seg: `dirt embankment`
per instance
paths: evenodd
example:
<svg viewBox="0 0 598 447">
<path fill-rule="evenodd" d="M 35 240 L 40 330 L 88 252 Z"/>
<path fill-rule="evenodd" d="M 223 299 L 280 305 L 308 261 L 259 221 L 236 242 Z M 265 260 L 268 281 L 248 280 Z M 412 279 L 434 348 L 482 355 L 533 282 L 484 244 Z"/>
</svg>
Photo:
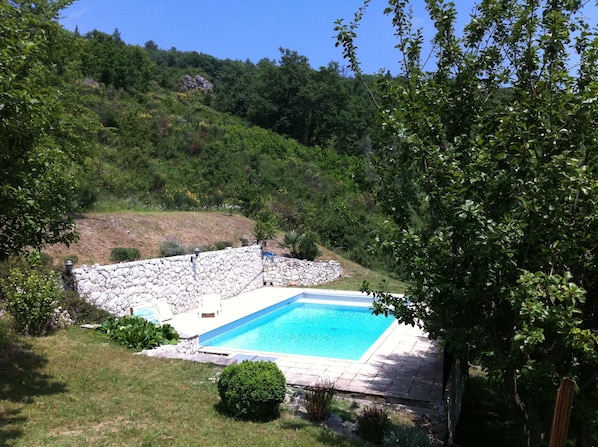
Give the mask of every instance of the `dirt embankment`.
<svg viewBox="0 0 598 447">
<path fill-rule="evenodd" d="M 80 216 L 76 221 L 76 229 L 80 236 L 79 241 L 67 247 L 61 244 L 46 247 L 43 251 L 54 257 L 56 262 L 73 255 L 77 257 L 76 266 L 97 264 L 110 264 L 110 252 L 115 247 L 138 248 L 143 259 L 160 257 L 160 246 L 166 239 L 176 239 L 183 247 L 204 247 L 211 246 L 220 241 L 227 241 L 238 247 L 242 245 L 242 238 L 250 244 L 255 243 L 254 228 L 254 221 L 240 215 L 223 212 L 167 212 L 145 213 L 121 212 L 119 213 L 91 213 Z M 279 254 L 283 251 L 276 241 L 268 243 L 267 249 Z"/>
</svg>

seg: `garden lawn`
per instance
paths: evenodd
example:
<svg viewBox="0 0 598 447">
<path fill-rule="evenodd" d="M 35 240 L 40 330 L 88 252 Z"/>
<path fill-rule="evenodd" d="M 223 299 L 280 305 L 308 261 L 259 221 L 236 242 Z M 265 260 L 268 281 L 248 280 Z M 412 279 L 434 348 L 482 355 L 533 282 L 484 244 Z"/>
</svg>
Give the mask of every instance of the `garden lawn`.
<svg viewBox="0 0 598 447">
<path fill-rule="evenodd" d="M 187 361 L 152 358 L 135 354 L 110 342 L 99 332 L 73 327 L 42 338 L 16 337 L 12 343 L 0 343 L 0 446 L 234 446 L 352 446 L 363 445 L 360 441 L 344 438 L 324 428 L 316 426 L 284 410 L 280 418 L 266 423 L 238 421 L 219 413 L 216 381 L 221 367 Z"/>
</svg>

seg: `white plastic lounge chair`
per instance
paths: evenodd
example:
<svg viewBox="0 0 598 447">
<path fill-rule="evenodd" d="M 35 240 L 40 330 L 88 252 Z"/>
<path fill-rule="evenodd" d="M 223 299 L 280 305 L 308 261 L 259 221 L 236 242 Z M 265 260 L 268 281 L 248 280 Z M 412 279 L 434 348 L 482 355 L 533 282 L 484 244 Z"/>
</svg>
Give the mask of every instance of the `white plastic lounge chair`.
<svg viewBox="0 0 598 447">
<path fill-rule="evenodd" d="M 159 324 L 160 323 L 156 308 L 153 303 L 133 308 L 133 315 L 141 317 L 155 324 Z"/>
<path fill-rule="evenodd" d="M 221 298 L 220 294 L 206 294 L 201 297 L 201 304 L 200 317 L 215 317 L 221 310 Z"/>
<path fill-rule="evenodd" d="M 153 304 L 156 310 L 157 315 L 160 325 L 173 319 L 174 315 L 170 307 L 170 306 L 165 298 L 161 298 L 154 301 Z"/>
</svg>

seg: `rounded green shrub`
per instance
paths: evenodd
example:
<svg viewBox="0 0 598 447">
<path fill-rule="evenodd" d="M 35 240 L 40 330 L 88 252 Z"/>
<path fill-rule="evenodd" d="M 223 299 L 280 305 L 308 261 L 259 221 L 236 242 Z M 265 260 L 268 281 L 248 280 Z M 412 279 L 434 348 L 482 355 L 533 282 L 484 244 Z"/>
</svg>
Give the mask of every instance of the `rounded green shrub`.
<svg viewBox="0 0 598 447">
<path fill-rule="evenodd" d="M 51 319 L 61 295 L 61 291 L 55 278 L 49 273 L 33 270 L 25 272 L 15 268 L 5 280 L 0 281 L 0 290 L 4 298 L 5 309 L 12 315 L 18 331 L 23 334 L 30 335 L 45 335 L 50 328 Z"/>
<path fill-rule="evenodd" d="M 218 250 L 223 250 L 229 247 L 233 247 L 233 243 L 230 241 L 219 241 L 215 243 L 215 249 Z"/>
<path fill-rule="evenodd" d="M 183 255 L 188 252 L 186 248 L 175 238 L 168 238 L 164 240 L 160 246 L 160 253 L 162 257 L 169 257 Z"/>
<path fill-rule="evenodd" d="M 227 413 L 235 417 L 246 419 L 264 420 L 278 416 L 279 406 L 285 398 L 286 386 L 286 380 L 282 372 L 275 363 L 267 361 L 245 361 L 240 363 L 227 366 L 222 372 L 218 381 L 218 390 L 223 406 Z"/>
<path fill-rule="evenodd" d="M 141 255 L 139 250 L 135 248 L 116 247 L 111 250 L 110 260 L 114 262 L 125 262 L 134 261 L 140 259 Z"/>
</svg>

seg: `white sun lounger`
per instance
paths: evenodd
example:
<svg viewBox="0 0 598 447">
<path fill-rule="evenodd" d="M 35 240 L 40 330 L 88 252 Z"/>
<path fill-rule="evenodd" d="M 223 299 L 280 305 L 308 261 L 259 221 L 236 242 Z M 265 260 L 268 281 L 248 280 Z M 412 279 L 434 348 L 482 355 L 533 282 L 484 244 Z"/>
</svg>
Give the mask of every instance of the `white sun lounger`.
<svg viewBox="0 0 598 447">
<path fill-rule="evenodd" d="M 151 303 L 136 307 L 133 308 L 133 315 L 141 317 L 155 324 L 163 324 L 171 321 L 174 317 L 173 313 L 166 299 L 164 298 L 155 300 Z"/>
<path fill-rule="evenodd" d="M 221 310 L 221 298 L 220 294 L 206 294 L 201 297 L 201 304 L 200 317 L 215 317 Z"/>
<path fill-rule="evenodd" d="M 165 324 L 163 323 L 173 320 L 174 315 L 170 306 L 165 298 L 161 298 L 154 301 L 153 304 L 156 310 L 160 324 Z"/>
<path fill-rule="evenodd" d="M 156 324 L 160 323 L 158 314 L 155 306 L 152 302 L 152 304 L 148 304 L 132 308 L 132 315 L 144 318 L 152 323 Z"/>
</svg>

